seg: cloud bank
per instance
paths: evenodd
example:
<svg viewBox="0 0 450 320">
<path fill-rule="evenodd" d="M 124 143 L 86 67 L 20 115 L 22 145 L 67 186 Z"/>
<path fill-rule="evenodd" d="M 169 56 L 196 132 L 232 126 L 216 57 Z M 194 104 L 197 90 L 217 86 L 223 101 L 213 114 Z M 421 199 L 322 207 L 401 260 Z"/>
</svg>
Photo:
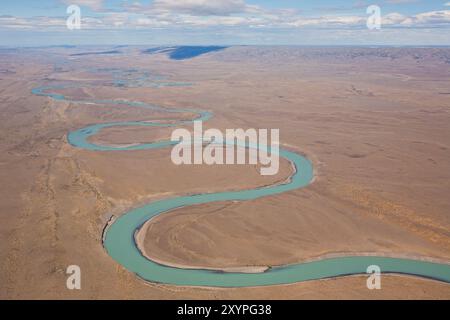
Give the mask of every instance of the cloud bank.
<svg viewBox="0 0 450 320">
<path fill-rule="evenodd" d="M 289 8 L 279 9 L 268 9 L 261 6 L 248 4 L 245 0 L 155 0 L 151 2 L 123 2 L 119 8 L 107 8 L 107 2 L 100 0 L 61 0 L 62 3 L 76 3 L 91 10 L 82 9 L 82 29 L 89 30 L 142 30 L 196 28 L 203 30 L 210 28 L 235 29 L 305 29 L 356 30 L 366 28 L 367 14 L 364 6 L 360 5 L 351 7 L 360 8 L 361 14 L 345 14 L 340 11 L 325 15 L 306 15 L 298 10 Z M 395 12 L 383 12 L 382 19 L 382 28 L 392 29 L 399 28 L 419 29 L 424 28 L 438 28 L 447 32 L 450 27 L 450 10 L 439 10 L 410 15 Z M 29 18 L 10 16 L 0 16 L 0 29 L 20 29 L 42 31 L 66 31 L 66 22 L 67 16 L 53 17 L 42 16 Z M 386 0 L 397 3 L 408 3 L 412 0 Z"/>
</svg>

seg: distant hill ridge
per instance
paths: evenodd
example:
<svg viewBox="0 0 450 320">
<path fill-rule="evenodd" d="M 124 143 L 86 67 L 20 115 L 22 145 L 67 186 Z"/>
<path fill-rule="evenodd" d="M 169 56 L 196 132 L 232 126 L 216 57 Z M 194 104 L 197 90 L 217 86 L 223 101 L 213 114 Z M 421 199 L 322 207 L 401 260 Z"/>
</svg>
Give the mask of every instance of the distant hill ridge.
<svg viewBox="0 0 450 320">
<path fill-rule="evenodd" d="M 166 53 L 170 59 L 175 60 L 184 60 L 193 58 L 212 52 L 220 51 L 225 49 L 229 47 L 223 46 L 175 46 L 173 47 L 160 47 L 150 48 L 142 51 L 142 53 L 147 54 L 157 54 Z"/>
<path fill-rule="evenodd" d="M 79 56 L 96 55 L 102 55 L 119 54 L 123 52 L 116 50 L 109 50 L 109 51 L 91 52 L 84 52 L 71 54 L 70 56 Z"/>
</svg>

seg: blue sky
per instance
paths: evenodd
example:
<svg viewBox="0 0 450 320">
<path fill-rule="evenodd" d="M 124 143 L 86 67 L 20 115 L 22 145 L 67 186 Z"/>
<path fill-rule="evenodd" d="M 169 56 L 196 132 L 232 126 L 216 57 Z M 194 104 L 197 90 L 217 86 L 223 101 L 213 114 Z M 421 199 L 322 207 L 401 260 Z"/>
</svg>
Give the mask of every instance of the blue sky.
<svg viewBox="0 0 450 320">
<path fill-rule="evenodd" d="M 376 1 L 362 0 L 321 0 L 317 1 L 295 0 L 133 0 L 13 0 L 2 1 L 0 9 L 0 31 L 1 45 L 16 46 L 40 46 L 66 44 L 140 44 L 144 45 L 157 44 L 227 44 L 292 45 L 450 45 L 450 0 L 380 0 Z M 81 9 L 81 30 L 69 30 L 66 26 L 67 15 L 66 10 L 69 4 L 79 5 Z M 381 12 L 381 30 L 369 30 L 366 25 L 369 16 L 366 12 L 368 5 L 379 5 Z"/>
</svg>

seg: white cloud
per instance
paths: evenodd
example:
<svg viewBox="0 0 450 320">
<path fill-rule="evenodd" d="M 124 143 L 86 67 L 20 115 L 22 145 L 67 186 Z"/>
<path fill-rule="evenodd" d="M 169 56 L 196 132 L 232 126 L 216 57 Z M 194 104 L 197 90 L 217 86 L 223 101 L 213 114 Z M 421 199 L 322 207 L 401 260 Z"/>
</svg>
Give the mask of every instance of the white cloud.
<svg viewBox="0 0 450 320">
<path fill-rule="evenodd" d="M 160 10 L 169 12 L 203 16 L 211 15 L 224 16 L 232 14 L 245 12 L 248 8 L 248 6 L 244 0 L 173 0 L 154 0 L 153 6 L 156 10 Z"/>
<path fill-rule="evenodd" d="M 4 15 L 0 17 L 0 27 L 3 27 L 13 29 L 45 29 L 51 27 L 60 27 L 61 25 L 65 25 L 65 19 L 52 17 L 45 17 L 41 16 L 28 19 L 19 17 L 9 16 Z"/>
<path fill-rule="evenodd" d="M 419 14 L 413 17 L 416 23 L 425 24 L 443 24 L 450 23 L 450 10 L 444 10 L 440 11 L 435 11 L 424 13 Z"/>
<path fill-rule="evenodd" d="M 382 24 L 385 25 L 400 25 L 404 23 L 408 18 L 407 16 L 397 13 L 389 13 L 389 14 L 382 16 Z"/>
<path fill-rule="evenodd" d="M 82 16 L 82 29 L 139 29 L 189 27 L 248 27 L 315 28 L 338 28 L 342 29 L 365 28 L 368 16 L 363 13 L 359 15 L 346 15 L 306 16 L 293 9 L 268 10 L 261 7 L 247 4 L 244 0 L 156 0 L 148 4 L 124 2 L 122 6 L 122 11 L 109 11 L 102 6 L 103 0 L 61 0 L 68 3 L 73 2 L 90 7 L 98 12 L 97 17 Z M 450 10 L 441 10 L 422 13 L 410 16 L 397 13 L 390 13 L 382 15 L 382 23 L 385 28 L 401 27 L 410 28 L 423 28 L 436 26 L 443 27 L 450 27 Z M 6 16 L 0 16 L 0 28 L 33 28 L 41 30 L 48 28 L 66 30 L 65 21 L 67 17 L 40 17 L 26 18 Z"/>
<path fill-rule="evenodd" d="M 391 4 L 405 4 L 416 3 L 420 0 L 386 0 L 386 3 Z"/>
<path fill-rule="evenodd" d="M 88 7 L 94 10 L 98 11 L 102 9 L 103 7 L 103 0 L 62 0 L 62 2 L 68 5 L 70 5 L 75 4 L 75 5 Z"/>
<path fill-rule="evenodd" d="M 361 24 L 365 23 L 367 18 L 363 17 L 355 16 L 321 16 L 323 17 L 311 18 L 300 18 L 294 21 L 288 23 L 288 25 L 297 27 L 314 26 L 320 27 L 333 26 L 349 26 Z"/>
</svg>

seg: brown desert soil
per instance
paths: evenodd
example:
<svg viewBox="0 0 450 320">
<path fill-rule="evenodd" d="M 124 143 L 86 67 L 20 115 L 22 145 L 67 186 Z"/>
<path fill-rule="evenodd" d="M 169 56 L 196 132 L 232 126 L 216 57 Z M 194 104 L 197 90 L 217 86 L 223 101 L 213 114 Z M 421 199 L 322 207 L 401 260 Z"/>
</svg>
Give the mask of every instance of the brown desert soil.
<svg viewBox="0 0 450 320">
<path fill-rule="evenodd" d="M 396 275 L 383 275 L 382 290 L 369 291 L 366 287 L 366 276 L 355 276 L 270 287 L 233 289 L 187 288 L 145 283 L 112 260 L 102 247 L 102 234 L 107 222 L 135 207 L 154 200 L 183 194 L 254 188 L 284 181 L 291 173 L 289 162 L 282 161 L 278 176 L 261 177 L 258 166 L 174 166 L 170 160 L 170 149 L 126 152 L 96 152 L 76 149 L 67 143 L 67 132 L 95 123 L 132 120 L 160 120 L 193 118 L 191 113 L 174 115 L 152 110 L 74 104 L 31 95 L 32 87 L 63 81 L 87 81 L 98 78 L 82 70 L 92 67 L 143 68 L 177 81 L 190 81 L 193 86 L 162 88 L 117 88 L 109 86 L 61 90 L 70 97 L 142 101 L 168 108 L 183 107 L 212 111 L 215 117 L 205 125 L 210 128 L 280 128 L 280 142 L 289 148 L 303 153 L 313 161 L 316 175 L 314 183 L 307 188 L 248 202 L 220 202 L 177 209 L 151 220 L 138 235 L 141 248 L 150 258 L 174 265 L 232 270 L 289 264 L 329 255 L 365 253 L 428 258 L 450 262 L 450 144 L 450 102 L 448 94 L 450 79 L 450 49 L 265 48 L 233 47 L 224 51 L 185 61 L 172 61 L 163 56 L 140 55 L 99 57 L 88 56 L 67 60 L 69 53 L 62 49 L 11 54 L 0 50 L 0 68 L 11 72 L 0 74 L 0 299 L 108 299 L 342 299 L 450 299 L 450 285 L 436 281 Z M 113 145 L 125 145 L 169 138 L 171 129 L 110 128 L 93 137 L 93 141 Z M 73 264 L 80 265 L 82 272 L 82 291 L 66 290 L 66 267 Z M 60 58 L 67 72 L 54 71 L 53 64 Z"/>
</svg>

